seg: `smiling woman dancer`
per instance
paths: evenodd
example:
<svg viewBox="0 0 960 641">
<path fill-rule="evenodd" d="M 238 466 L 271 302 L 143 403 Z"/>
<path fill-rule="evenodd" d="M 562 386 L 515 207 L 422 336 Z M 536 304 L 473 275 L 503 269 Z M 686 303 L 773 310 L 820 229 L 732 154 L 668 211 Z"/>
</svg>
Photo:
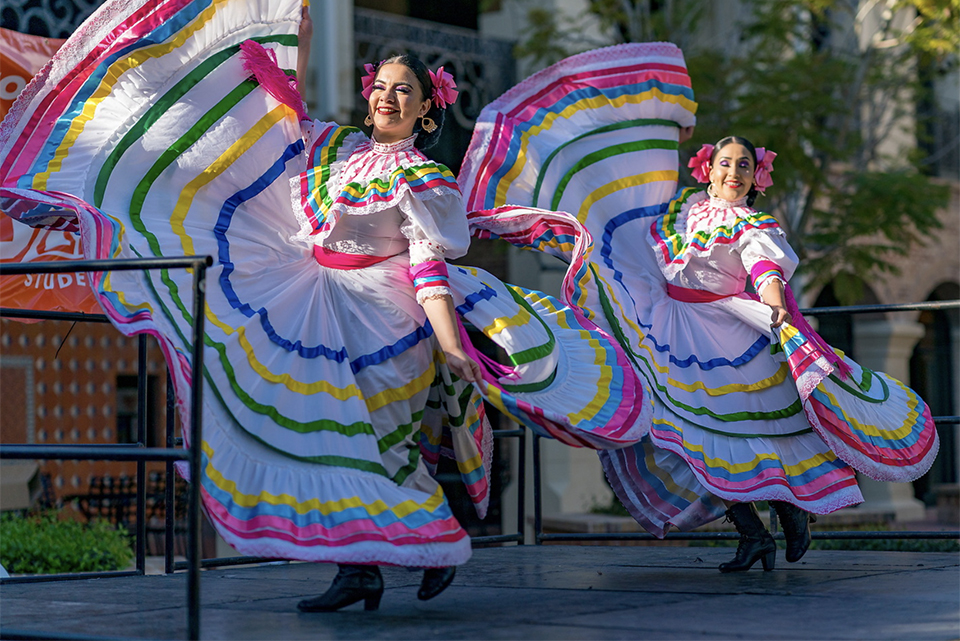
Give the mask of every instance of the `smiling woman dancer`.
<svg viewBox="0 0 960 641">
<path fill-rule="evenodd" d="M 363 81 L 370 131 L 310 120 L 291 76 L 305 69 L 306 55 L 298 56 L 299 33 L 307 41 L 311 27 L 298 0 L 111 0 L 97 10 L 25 90 L 0 129 L 0 192 L 5 210 L 25 224 L 79 230 L 87 259 L 210 254 L 203 372 L 191 369 L 190 274 L 176 271 L 96 274 L 92 285 L 104 311 L 125 335 L 146 332 L 156 336 L 172 374 L 186 445 L 203 449 L 201 492 L 204 510 L 220 535 L 244 555 L 340 563 L 340 571 L 327 593 L 299 603 L 304 611 L 330 611 L 361 601 L 368 610 L 377 608 L 384 588 L 378 565 L 426 568 L 417 597 L 429 600 L 444 590 L 471 552 L 470 539 L 453 516 L 443 492 L 431 474 L 440 455 L 454 456 L 468 493 L 482 517 L 488 500 L 492 434 L 483 413 L 483 399 L 535 431 L 573 445 L 602 448 L 634 444 L 644 423 L 641 386 L 622 349 L 578 312 L 543 294 L 506 285 L 481 270 L 446 263 L 466 253 L 469 242 L 467 218 L 453 174 L 421 153 L 441 133 L 444 108 L 457 97 L 453 79 L 441 70 L 429 71 L 417 59 L 403 55 L 369 67 Z M 511 365 L 488 363 L 465 339 L 461 316 L 502 348 Z M 192 376 L 204 377 L 203 441 L 192 443 L 188 409 Z"/>
<path fill-rule="evenodd" d="M 695 104 L 680 50 L 665 42 L 614 46 L 573 56 L 531 77 L 483 109 L 460 177 L 470 208 L 480 210 L 511 202 L 572 213 L 500 212 L 471 221 L 481 235 L 487 230 L 521 247 L 552 253 L 569 263 L 562 296 L 618 338 L 645 382 L 643 402 L 652 405 L 645 438 L 633 446 L 599 453 L 609 481 L 621 502 L 647 531 L 661 537 L 673 526 L 686 531 L 727 515 L 742 535 L 734 560 L 719 567 L 722 572 L 746 571 L 759 559 L 766 570 L 773 570 L 776 546 L 751 503 L 770 500 L 784 527 L 787 562 L 797 562 L 810 546 L 809 513 L 825 514 L 863 501 L 854 470 L 880 481 L 910 482 L 928 471 L 938 451 L 938 436 L 927 405 L 911 389 L 887 375 L 864 368 L 827 345 L 801 317 L 788 284 L 798 262 L 774 217 L 751 208 L 757 194 L 770 186 L 773 154 L 735 136 L 704 146 L 691 163 L 696 180 L 710 183 L 709 189 L 677 189 L 678 143 L 693 133 Z M 512 227 L 541 230 L 537 236 L 505 233 Z M 563 236 L 565 246 L 544 241 Z M 760 296 L 746 292 L 750 280 Z"/>
</svg>

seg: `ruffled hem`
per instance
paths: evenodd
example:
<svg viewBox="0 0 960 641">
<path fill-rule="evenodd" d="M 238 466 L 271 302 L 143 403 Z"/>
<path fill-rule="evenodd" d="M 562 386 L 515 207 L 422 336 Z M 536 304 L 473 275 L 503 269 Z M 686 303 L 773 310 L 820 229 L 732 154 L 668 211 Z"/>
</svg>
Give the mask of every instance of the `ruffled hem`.
<svg viewBox="0 0 960 641">
<path fill-rule="evenodd" d="M 726 507 L 720 499 L 706 491 L 698 482 L 682 459 L 665 450 L 657 451 L 647 437 L 641 443 L 621 450 L 599 452 L 600 458 L 606 477 L 619 500 L 632 517 L 648 532 L 662 539 L 672 526 L 681 531 L 689 531 L 723 517 Z"/>
<path fill-rule="evenodd" d="M 510 204 L 568 211 L 582 219 L 596 217 L 576 210 L 585 198 L 591 199 L 590 207 L 612 217 L 621 212 L 621 202 L 636 202 L 624 187 L 644 180 L 644 191 L 658 192 L 656 202 L 664 202 L 676 189 L 677 142 L 680 127 L 694 125 L 696 107 L 682 52 L 671 43 L 631 43 L 584 52 L 561 61 L 529 77 L 493 101 L 481 111 L 459 177 L 469 210 L 489 209 Z M 648 154 L 672 158 L 674 168 L 657 176 L 641 177 L 633 169 Z M 636 139 L 641 131 L 658 139 L 646 145 Z M 614 130 L 627 132 L 623 139 L 615 140 Z M 589 164 L 575 165 L 583 157 L 594 158 Z M 584 193 L 584 185 L 590 185 L 592 194 Z"/>
<path fill-rule="evenodd" d="M 387 565 L 418 568 L 447 567 L 465 564 L 472 554 L 470 539 L 466 537 L 454 543 L 434 544 L 419 544 L 398 546 L 374 542 L 362 542 L 335 549 L 319 546 L 306 549 L 290 543 L 273 539 L 262 539 L 251 542 L 227 532 L 220 533 L 227 543 L 245 555 L 282 559 L 294 559 L 303 561 L 366 565 Z"/>
<path fill-rule="evenodd" d="M 451 290 L 447 287 L 437 286 L 435 287 L 429 287 L 418 290 L 416 294 L 417 303 L 421 305 L 428 299 L 436 299 L 451 296 Z"/>
<path fill-rule="evenodd" d="M 808 512 L 816 514 L 828 514 L 843 508 L 862 503 L 864 499 L 854 479 L 850 478 L 840 487 L 825 487 L 820 492 L 820 498 L 807 500 L 797 496 L 790 486 L 782 482 L 769 484 L 743 492 L 738 492 L 718 486 L 713 479 L 706 476 L 690 457 L 690 453 L 673 443 L 653 438 L 654 445 L 669 451 L 685 460 L 693 473 L 708 492 L 728 501 L 744 502 L 749 501 L 782 501 L 790 503 Z"/>
</svg>

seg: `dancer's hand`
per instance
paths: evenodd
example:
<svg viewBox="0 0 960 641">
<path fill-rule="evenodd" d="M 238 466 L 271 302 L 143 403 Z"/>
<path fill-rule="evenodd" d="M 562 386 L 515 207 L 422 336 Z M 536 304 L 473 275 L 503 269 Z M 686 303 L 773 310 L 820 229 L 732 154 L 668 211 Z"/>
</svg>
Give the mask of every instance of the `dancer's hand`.
<svg viewBox="0 0 960 641">
<path fill-rule="evenodd" d="M 298 33 L 298 39 L 302 40 L 306 39 L 307 40 L 311 39 L 313 32 L 313 25 L 308 6 L 304 5 L 302 8 L 301 20 Z"/>
<path fill-rule="evenodd" d="M 460 378 L 471 383 L 483 384 L 483 378 L 480 366 L 461 349 L 458 348 L 444 351 L 446 362 L 451 372 Z"/>
<path fill-rule="evenodd" d="M 779 328 L 784 322 L 789 323 L 792 321 L 792 316 L 783 306 L 775 305 L 771 305 L 772 312 L 771 319 L 771 328 Z"/>
<path fill-rule="evenodd" d="M 309 11 L 309 7 L 305 5 L 302 7 L 301 20 L 298 33 L 298 45 L 297 72 L 296 76 L 298 89 L 300 90 L 302 98 L 305 90 L 308 70 L 313 30 L 313 26 Z"/>
</svg>

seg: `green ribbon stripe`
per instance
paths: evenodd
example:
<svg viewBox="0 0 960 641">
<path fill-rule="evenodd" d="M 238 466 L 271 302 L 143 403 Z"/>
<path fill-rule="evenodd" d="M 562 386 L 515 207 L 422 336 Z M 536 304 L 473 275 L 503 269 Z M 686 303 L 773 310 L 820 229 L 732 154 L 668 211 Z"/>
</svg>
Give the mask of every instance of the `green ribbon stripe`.
<svg viewBox="0 0 960 641">
<path fill-rule="evenodd" d="M 662 125 L 679 127 L 679 124 L 673 121 L 660 119 L 634 119 L 625 121 L 614 123 L 583 133 L 560 145 L 548 155 L 538 172 L 538 177 L 535 186 L 531 203 L 536 206 L 545 176 L 548 167 L 558 154 L 571 144 L 588 137 L 613 131 L 635 127 Z M 674 150 L 678 145 L 674 144 Z"/>
<path fill-rule="evenodd" d="M 857 385 L 859 389 L 852 387 L 834 374 L 830 374 L 829 377 L 834 383 L 850 394 L 866 402 L 876 404 L 880 404 L 887 401 L 890 395 L 889 387 L 886 382 L 882 377 L 876 375 L 873 371 L 861 366 L 862 372 L 862 376 L 861 380 Z M 871 381 L 878 380 L 882 388 L 882 398 L 874 398 L 864 394 L 859 390 L 869 391 L 873 386 Z"/>
<path fill-rule="evenodd" d="M 114 169 L 128 149 L 150 129 L 166 112 L 203 79 L 239 51 L 239 44 L 226 48 L 212 55 L 179 81 L 156 102 L 134 125 L 122 138 L 106 159 L 99 172 L 95 183 L 94 203 L 97 208 L 101 207 L 105 189 Z M 274 43 L 293 47 L 297 46 L 297 35 L 280 35 L 253 38 L 251 39 L 260 43 Z"/>
<path fill-rule="evenodd" d="M 325 211 L 317 212 L 318 218 L 317 222 L 321 223 L 325 218 L 334 201 L 329 192 L 329 182 L 332 163 L 320 164 L 319 186 L 311 175 L 309 187 L 310 193 L 315 193 L 318 206 L 322 206 Z M 327 146 L 329 150 L 328 157 L 336 158 L 347 136 L 361 130 L 351 127 L 340 127 L 334 138 Z"/>
<path fill-rule="evenodd" d="M 647 141 L 639 141 L 617 144 L 588 154 L 582 158 L 569 169 L 558 183 L 552 199 L 550 209 L 558 210 L 567 184 L 573 179 L 574 175 L 592 165 L 612 157 L 633 152 L 655 149 L 670 149 L 675 150 L 679 147 L 675 141 L 649 140 Z"/>
<path fill-rule="evenodd" d="M 422 421 L 424 410 L 422 409 L 414 413 L 411 423 L 404 424 L 399 426 L 393 431 L 382 437 L 378 441 L 378 447 L 381 454 L 385 452 L 402 441 L 408 436 L 413 433 L 413 424 Z"/>
</svg>

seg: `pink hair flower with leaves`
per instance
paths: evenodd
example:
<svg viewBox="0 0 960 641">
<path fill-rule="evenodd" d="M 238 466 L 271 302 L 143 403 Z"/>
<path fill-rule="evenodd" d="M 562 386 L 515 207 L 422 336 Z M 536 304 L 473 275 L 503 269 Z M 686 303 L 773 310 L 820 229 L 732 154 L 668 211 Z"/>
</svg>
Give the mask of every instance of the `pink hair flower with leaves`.
<svg viewBox="0 0 960 641">
<path fill-rule="evenodd" d="M 361 94 L 365 100 L 369 100 L 373 90 L 373 84 L 376 78 L 377 65 L 370 63 L 365 63 L 364 66 L 365 75 L 361 79 L 362 87 Z"/>
<path fill-rule="evenodd" d="M 773 160 L 776 158 L 777 154 L 764 148 L 756 148 L 757 164 L 754 177 L 754 185 L 758 192 L 764 193 L 766 188 L 773 185 L 773 181 L 770 174 L 773 170 Z"/>
<path fill-rule="evenodd" d="M 711 144 L 704 144 L 694 157 L 692 157 L 688 163 L 688 167 L 692 169 L 691 173 L 693 178 L 699 182 L 704 183 L 709 182 L 711 157 L 715 146 Z"/>
<path fill-rule="evenodd" d="M 434 71 L 427 69 L 433 84 L 432 100 L 438 108 L 444 109 L 455 102 L 459 93 L 456 89 L 456 84 L 452 76 L 449 72 L 445 71 L 443 66 L 440 66 L 435 73 Z"/>
</svg>

